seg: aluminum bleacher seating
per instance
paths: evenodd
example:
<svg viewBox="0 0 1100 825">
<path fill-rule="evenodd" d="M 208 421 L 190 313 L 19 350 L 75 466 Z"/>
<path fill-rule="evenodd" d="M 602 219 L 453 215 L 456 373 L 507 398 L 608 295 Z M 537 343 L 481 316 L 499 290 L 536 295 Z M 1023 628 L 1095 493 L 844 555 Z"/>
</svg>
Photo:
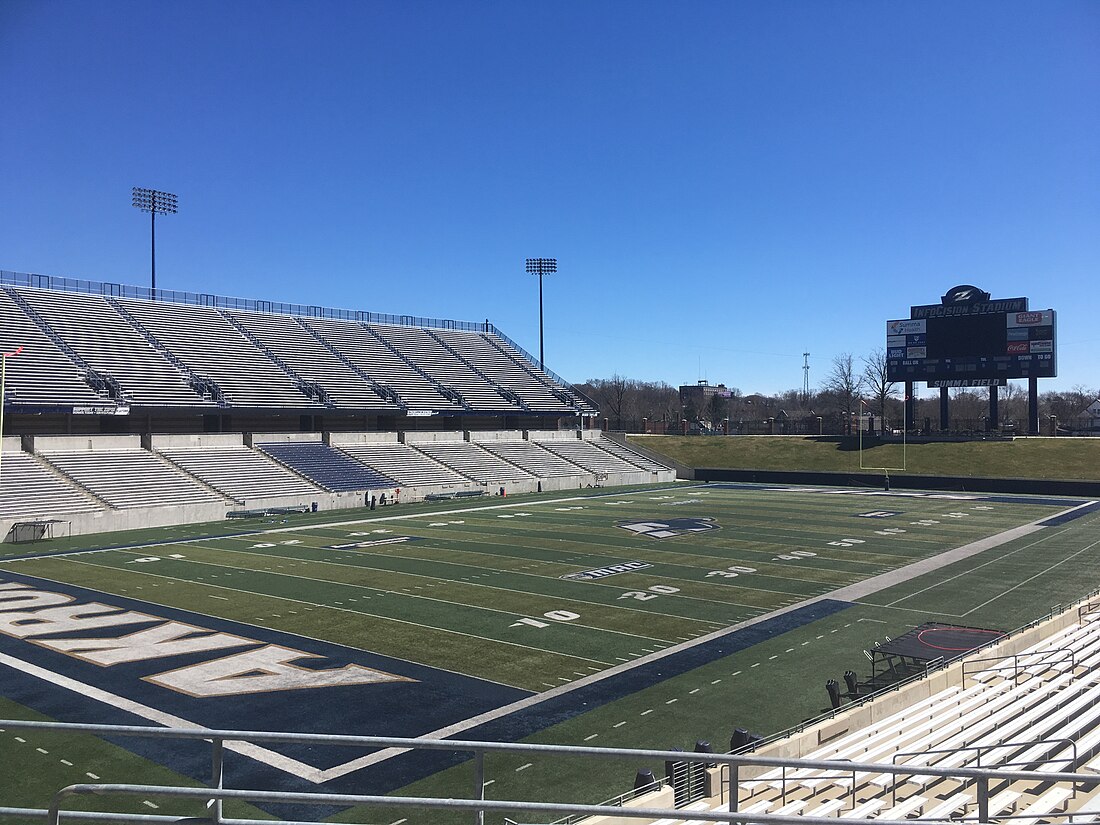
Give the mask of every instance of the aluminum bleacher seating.
<svg viewBox="0 0 1100 825">
<path fill-rule="evenodd" d="M 174 505 L 223 503 L 224 499 L 188 476 L 161 458 L 144 449 L 121 449 L 72 452 L 45 452 L 41 454 L 52 466 L 116 509 Z"/>
<path fill-rule="evenodd" d="M 607 451 L 589 441 L 574 440 L 556 441 L 537 442 L 558 456 L 591 472 L 604 473 L 643 472 L 641 467 Z"/>
<path fill-rule="evenodd" d="M 337 449 L 317 442 L 278 442 L 257 444 L 256 447 L 319 486 L 332 491 L 361 491 L 397 487 L 394 480 L 379 473 Z"/>
<path fill-rule="evenodd" d="M 501 339 L 486 334 L 469 331 L 443 329 L 430 331 L 486 377 L 515 393 L 531 411 L 573 413 L 576 409 L 570 402 L 567 395 L 543 374 L 540 378 L 537 369 L 523 359 L 507 352 L 494 342 Z"/>
<path fill-rule="evenodd" d="M 203 447 L 160 450 L 160 454 L 226 496 L 238 502 L 261 498 L 294 496 L 307 497 L 322 492 L 321 488 L 305 480 L 265 454 L 244 446 L 232 447 Z"/>
<path fill-rule="evenodd" d="M 507 396 L 498 385 L 494 384 L 478 373 L 445 346 L 425 328 L 407 326 L 371 325 L 371 330 L 438 383 L 456 390 L 471 409 L 481 411 L 521 411 L 521 405 Z"/>
<path fill-rule="evenodd" d="M 402 486 L 427 486 L 445 484 L 468 484 L 470 479 L 410 446 L 402 443 L 339 444 L 339 449 L 381 474 L 393 479 Z"/>
<path fill-rule="evenodd" d="M 363 324 L 352 321 L 308 318 L 302 319 L 302 323 L 345 357 L 358 369 L 382 386 L 394 391 L 408 410 L 461 411 L 465 409 L 459 401 L 445 396 L 429 378 L 417 371 L 415 367 L 381 340 Z"/>
<path fill-rule="evenodd" d="M 474 443 L 457 442 L 428 442 L 416 444 L 416 448 L 435 460 L 478 482 L 494 485 L 532 479 L 532 475 Z"/>
<path fill-rule="evenodd" d="M 585 469 L 562 458 L 536 443 L 527 441 L 489 441 L 481 443 L 481 446 L 495 455 L 521 468 L 532 475 L 545 478 L 588 474 Z"/>
<path fill-rule="evenodd" d="M 9 293 L 12 288 L 5 288 L 0 291 L 0 340 L 5 352 L 15 351 L 20 346 L 25 347 L 18 356 L 7 359 L 6 391 L 9 405 L 98 404 L 104 402 L 106 396 L 93 390 L 86 380 L 85 374 L 15 302 Z"/>
<path fill-rule="evenodd" d="M 569 401 L 571 406 L 586 413 L 596 413 L 597 409 L 576 393 L 572 388 L 557 381 L 550 374 L 528 359 L 508 341 L 496 333 L 487 333 L 487 336 L 495 346 L 515 360 L 526 365 L 530 371 L 545 382 L 553 385 L 561 391 Z"/>
<path fill-rule="evenodd" d="M 91 497 L 81 488 L 58 474 L 33 455 L 17 451 L 4 451 L 2 463 L 2 479 L 0 483 L 0 518 L 11 519 L 44 518 L 59 514 L 90 512 L 106 509 L 104 504 Z"/>
<path fill-rule="evenodd" d="M 372 382 L 361 375 L 326 347 L 322 340 L 292 316 L 267 313 L 233 311 L 226 312 L 297 375 L 322 387 L 330 401 L 338 408 L 363 409 L 396 412 L 399 408 L 396 404 L 385 399 Z"/>
<path fill-rule="evenodd" d="M 112 299 L 114 303 L 137 322 L 177 359 L 196 375 L 214 381 L 229 405 L 249 407 L 280 407 L 305 408 L 318 406 L 298 387 L 293 380 L 212 307 L 128 299 Z"/>
<path fill-rule="evenodd" d="M 609 438 L 602 436 L 595 443 L 602 449 L 640 468 L 650 472 L 669 469 L 667 466 L 660 464 L 621 444 Z"/>
<path fill-rule="evenodd" d="M 126 401 L 142 405 L 202 406 L 211 404 L 188 385 L 186 377 L 101 296 L 69 292 L 26 289 L 19 289 L 19 294 L 58 335 L 91 367 L 102 376 L 108 376 L 117 381 Z"/>
</svg>

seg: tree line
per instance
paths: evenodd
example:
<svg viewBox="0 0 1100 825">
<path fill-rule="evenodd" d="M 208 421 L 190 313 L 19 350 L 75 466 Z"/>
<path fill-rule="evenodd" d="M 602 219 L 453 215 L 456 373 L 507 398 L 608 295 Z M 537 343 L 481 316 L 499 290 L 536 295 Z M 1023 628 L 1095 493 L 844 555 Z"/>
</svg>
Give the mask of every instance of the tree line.
<svg viewBox="0 0 1100 825">
<path fill-rule="evenodd" d="M 641 431 L 644 423 L 649 432 L 681 432 L 685 419 L 691 431 L 724 431 L 727 419 L 731 432 L 770 432 L 851 434 L 861 413 L 872 415 L 892 428 L 901 429 L 904 417 L 903 385 L 887 379 L 885 351 L 878 349 L 860 359 L 848 352 L 835 356 L 822 383 L 808 393 L 796 388 L 777 393 L 743 393 L 739 387 L 727 387 L 729 398 L 713 393 L 701 408 L 682 404 L 678 388 L 663 382 L 642 381 L 614 374 L 610 378 L 590 379 L 577 387 L 599 405 L 601 418 L 606 418 L 611 429 Z M 1039 396 L 1041 421 L 1055 415 L 1060 422 L 1074 422 L 1100 394 L 1100 390 L 1078 385 L 1067 391 L 1042 392 Z M 950 410 L 952 429 L 986 429 L 988 410 L 988 388 L 952 388 Z M 1025 387 L 1011 383 L 998 388 L 999 416 L 1003 425 L 1026 430 L 1028 397 Z M 910 429 L 939 428 L 939 391 L 918 385 L 913 422 L 903 422 Z"/>
</svg>

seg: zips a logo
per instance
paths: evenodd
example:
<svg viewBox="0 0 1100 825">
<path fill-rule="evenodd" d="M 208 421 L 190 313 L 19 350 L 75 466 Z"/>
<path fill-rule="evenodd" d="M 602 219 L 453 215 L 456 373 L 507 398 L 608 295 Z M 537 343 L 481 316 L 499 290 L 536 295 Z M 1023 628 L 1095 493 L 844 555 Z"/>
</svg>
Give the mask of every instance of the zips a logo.
<svg viewBox="0 0 1100 825">
<path fill-rule="evenodd" d="M 635 521 L 619 522 L 616 526 L 634 533 L 656 539 L 660 539 L 715 530 L 720 528 L 713 518 L 696 517 L 645 521 Z"/>
</svg>

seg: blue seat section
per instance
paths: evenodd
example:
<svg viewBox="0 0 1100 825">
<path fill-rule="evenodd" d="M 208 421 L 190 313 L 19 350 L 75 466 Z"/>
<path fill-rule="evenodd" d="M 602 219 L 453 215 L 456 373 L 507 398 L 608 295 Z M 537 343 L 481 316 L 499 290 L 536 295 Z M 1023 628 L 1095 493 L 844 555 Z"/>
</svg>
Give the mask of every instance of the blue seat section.
<svg viewBox="0 0 1100 825">
<path fill-rule="evenodd" d="M 331 491 L 346 491 L 375 489 L 399 486 L 394 481 L 334 448 L 320 443 L 312 442 L 297 443 L 296 442 L 256 444 L 257 448 L 319 485 Z"/>
</svg>

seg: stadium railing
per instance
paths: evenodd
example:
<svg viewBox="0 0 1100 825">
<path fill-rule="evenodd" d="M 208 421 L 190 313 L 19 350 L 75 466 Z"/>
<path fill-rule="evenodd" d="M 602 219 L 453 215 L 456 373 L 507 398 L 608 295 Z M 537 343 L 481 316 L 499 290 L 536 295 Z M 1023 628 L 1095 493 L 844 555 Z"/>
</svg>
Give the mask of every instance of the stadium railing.
<svg viewBox="0 0 1100 825">
<path fill-rule="evenodd" d="M 345 320 L 374 324 L 436 328 L 494 334 L 518 352 L 533 365 L 539 363 L 533 356 L 488 321 L 473 322 L 405 315 L 397 315 L 318 306 L 221 296 L 212 294 L 163 289 L 38 274 L 0 270 L 0 285 L 73 292 L 114 297 L 161 301 L 214 307 L 220 309 L 260 312 L 315 318 Z M 596 410 L 598 405 L 573 385 L 542 365 L 540 370 Z"/>
<path fill-rule="evenodd" d="M 212 771 L 209 788 L 96 782 L 70 784 L 55 792 L 48 808 L 0 807 L 0 816 L 60 823 L 63 801 L 76 796 L 133 796 L 192 799 L 207 802 L 207 814 L 199 820 L 146 814 L 64 811 L 65 821 L 158 822 L 202 821 L 217 825 L 259 825 L 270 820 L 229 818 L 222 815 L 225 800 L 266 803 L 441 809 L 470 812 L 476 825 L 483 825 L 486 812 L 517 812 L 538 815 L 536 821 L 545 821 L 549 813 L 651 820 L 664 819 L 728 822 L 737 809 L 737 795 L 729 795 L 729 808 L 686 811 L 663 807 L 616 807 L 576 803 L 491 800 L 485 798 L 485 759 L 491 753 L 617 759 L 701 762 L 726 766 L 735 778 L 740 766 L 813 768 L 847 772 L 864 770 L 900 775 L 912 773 L 911 767 L 869 763 L 788 759 L 746 755 L 705 753 L 691 754 L 680 751 L 591 747 L 437 739 L 308 734 L 196 728 L 172 728 L 0 720 L 4 730 L 44 730 L 121 737 L 210 742 Z M 228 789 L 224 787 L 224 757 L 228 742 L 231 749 L 235 743 L 317 744 L 386 749 L 464 751 L 474 757 L 473 795 L 467 799 Z M 922 773 L 974 782 L 979 822 L 987 822 L 991 787 L 1002 781 L 1018 780 L 1047 783 L 1071 783 L 1090 789 L 1100 784 L 1100 775 L 979 768 L 941 768 L 927 766 Z M 824 825 L 837 822 L 835 818 L 752 813 L 752 822 Z M 882 825 L 905 825 L 904 821 L 882 820 Z M 1075 811 L 1074 817 L 1092 815 Z"/>
<path fill-rule="evenodd" d="M 397 315 L 327 307 L 231 297 L 158 288 L 154 290 L 147 287 L 0 270 L 0 284 L 126 298 L 206 306 L 222 309 L 272 313 L 315 318 L 323 318 L 402 326 L 433 327 L 478 332 L 498 332 L 489 322 L 472 322 L 404 315 Z"/>
</svg>

